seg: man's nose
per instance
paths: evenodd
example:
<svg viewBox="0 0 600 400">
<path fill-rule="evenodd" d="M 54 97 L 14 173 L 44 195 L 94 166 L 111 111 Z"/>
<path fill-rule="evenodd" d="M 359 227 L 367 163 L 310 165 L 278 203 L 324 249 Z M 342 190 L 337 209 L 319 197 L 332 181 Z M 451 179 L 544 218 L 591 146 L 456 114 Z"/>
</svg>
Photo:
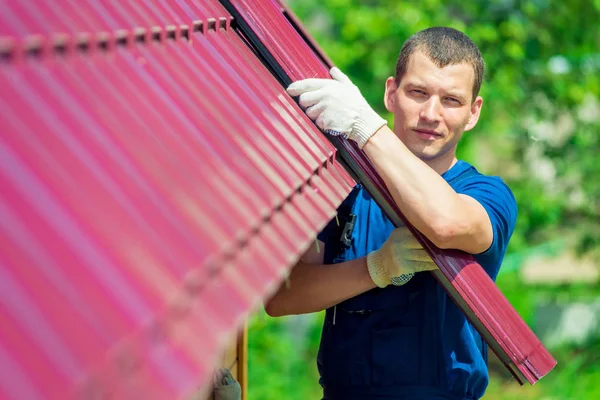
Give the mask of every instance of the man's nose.
<svg viewBox="0 0 600 400">
<path fill-rule="evenodd" d="M 431 122 L 436 122 L 440 120 L 441 116 L 441 104 L 437 96 L 431 96 L 426 102 L 422 103 L 422 109 L 420 114 L 420 118 L 426 121 Z"/>
</svg>

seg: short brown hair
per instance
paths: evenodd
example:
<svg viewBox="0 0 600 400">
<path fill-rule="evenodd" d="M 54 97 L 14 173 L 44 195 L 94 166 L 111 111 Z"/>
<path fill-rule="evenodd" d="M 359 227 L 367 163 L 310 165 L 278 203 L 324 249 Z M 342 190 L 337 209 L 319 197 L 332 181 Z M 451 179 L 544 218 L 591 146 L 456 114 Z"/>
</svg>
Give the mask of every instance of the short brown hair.
<svg viewBox="0 0 600 400">
<path fill-rule="evenodd" d="M 432 61 L 441 68 L 454 64 L 459 64 L 465 62 L 471 64 L 474 70 L 475 79 L 472 94 L 474 99 L 478 96 L 484 73 L 484 62 L 480 51 L 470 38 L 463 33 L 455 29 L 447 27 L 433 27 L 418 32 L 409 38 L 404 44 L 399 55 L 396 67 L 396 82 L 399 83 L 406 72 L 407 66 L 411 55 L 417 51 L 421 51 Z"/>
</svg>

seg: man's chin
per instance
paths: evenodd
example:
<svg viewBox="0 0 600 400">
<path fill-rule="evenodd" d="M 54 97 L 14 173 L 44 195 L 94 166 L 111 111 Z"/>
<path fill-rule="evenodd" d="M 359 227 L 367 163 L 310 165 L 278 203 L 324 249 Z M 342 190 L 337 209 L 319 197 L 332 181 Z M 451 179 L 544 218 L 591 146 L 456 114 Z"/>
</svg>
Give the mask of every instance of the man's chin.
<svg viewBox="0 0 600 400">
<path fill-rule="evenodd" d="M 407 146 L 410 151 L 416 156 L 420 159 L 424 161 L 435 159 L 440 153 L 439 149 L 430 146 L 419 144 L 421 145 L 417 145 Z"/>
</svg>

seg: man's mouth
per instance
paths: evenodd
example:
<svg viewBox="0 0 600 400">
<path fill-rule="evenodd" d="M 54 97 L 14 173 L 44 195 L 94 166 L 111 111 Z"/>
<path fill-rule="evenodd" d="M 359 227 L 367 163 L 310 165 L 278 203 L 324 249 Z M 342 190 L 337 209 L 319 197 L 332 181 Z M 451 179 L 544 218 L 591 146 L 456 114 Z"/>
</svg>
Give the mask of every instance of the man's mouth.
<svg viewBox="0 0 600 400">
<path fill-rule="evenodd" d="M 430 140 L 435 140 L 439 138 L 443 137 L 443 135 L 437 132 L 432 130 L 422 129 L 414 129 L 414 130 L 421 139 Z"/>
</svg>

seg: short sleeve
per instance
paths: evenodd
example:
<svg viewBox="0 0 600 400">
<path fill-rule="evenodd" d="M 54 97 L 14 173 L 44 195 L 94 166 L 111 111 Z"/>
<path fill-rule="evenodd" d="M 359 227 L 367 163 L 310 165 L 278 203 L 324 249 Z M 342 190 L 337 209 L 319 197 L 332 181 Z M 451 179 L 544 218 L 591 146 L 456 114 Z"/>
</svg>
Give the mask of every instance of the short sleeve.
<svg viewBox="0 0 600 400">
<path fill-rule="evenodd" d="M 456 190 L 459 193 L 467 195 L 473 198 L 483 206 L 487 213 L 491 223 L 493 232 L 493 240 L 491 245 L 486 251 L 475 256 L 481 264 L 487 266 L 486 270 L 491 277 L 495 279 L 502 260 L 515 227 L 517 216 L 517 205 L 513 194 L 509 187 L 498 177 L 491 177 L 482 175 L 478 175 L 465 180 L 464 184 Z"/>
</svg>

